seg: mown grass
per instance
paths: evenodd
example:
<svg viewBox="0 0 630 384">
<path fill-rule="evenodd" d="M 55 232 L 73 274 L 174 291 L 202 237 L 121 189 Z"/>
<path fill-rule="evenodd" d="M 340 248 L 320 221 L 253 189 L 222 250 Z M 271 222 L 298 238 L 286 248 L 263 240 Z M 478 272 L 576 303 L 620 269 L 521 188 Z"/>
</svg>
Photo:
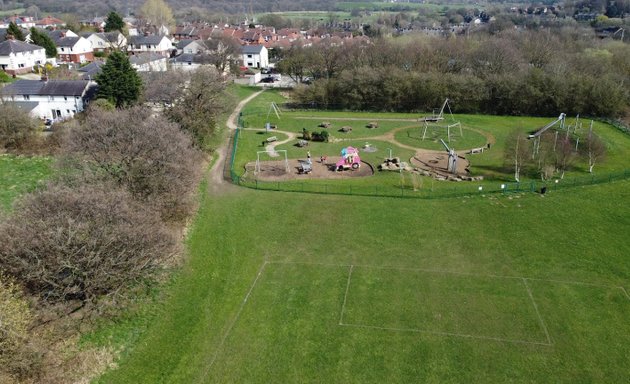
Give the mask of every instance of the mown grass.
<svg viewBox="0 0 630 384">
<path fill-rule="evenodd" d="M 52 175 L 52 159 L 48 157 L 37 157 L 39 156 L 28 157 L 8 155 L 0 155 L 0 211 L 5 210 L 9 210 L 15 199 L 22 194 L 31 191 Z"/>
<path fill-rule="evenodd" d="M 625 239 L 630 226 L 630 209 L 623 202 L 630 198 L 630 181 L 537 196 L 533 194 L 423 201 L 397 199 L 291 194 L 238 189 L 228 194 L 206 197 L 188 238 L 189 260 L 168 288 L 153 320 L 126 351 L 118 367 L 97 380 L 102 383 L 328 382 L 358 383 L 381 382 L 624 382 L 630 362 L 630 300 L 619 287 L 630 288 L 630 244 Z"/>
</svg>

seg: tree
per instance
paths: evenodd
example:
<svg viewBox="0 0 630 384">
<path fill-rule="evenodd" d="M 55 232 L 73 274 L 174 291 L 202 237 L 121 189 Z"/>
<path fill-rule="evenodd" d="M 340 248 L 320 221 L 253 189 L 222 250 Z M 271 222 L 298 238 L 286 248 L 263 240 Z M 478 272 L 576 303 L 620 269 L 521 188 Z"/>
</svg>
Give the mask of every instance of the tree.
<svg viewBox="0 0 630 384">
<path fill-rule="evenodd" d="M 221 33 L 217 33 L 210 36 L 212 37 L 205 42 L 210 51 L 209 56 L 209 60 L 217 69 L 221 73 L 232 67 L 232 63 L 237 62 L 241 51 L 241 47 L 238 41 L 232 37 L 224 35 Z"/>
<path fill-rule="evenodd" d="M 10 102 L 4 102 L 0 100 L 0 148 L 9 149 L 14 149 L 18 150 L 23 148 L 31 142 L 36 136 L 36 132 L 37 126 L 35 120 L 30 117 L 28 113 L 20 109 L 14 104 Z"/>
<path fill-rule="evenodd" d="M 125 26 L 125 22 L 123 21 L 122 17 L 115 12 L 111 11 L 108 15 L 105 23 L 104 32 L 118 31 L 122 32 Z"/>
<path fill-rule="evenodd" d="M 159 116 L 153 116 L 150 108 L 134 107 L 124 110 L 105 111 L 98 109 L 90 109 L 83 124 L 72 129 L 66 134 L 62 149 L 65 166 L 82 171 L 85 177 L 110 180 L 129 191 L 138 200 L 154 207 L 160 212 L 162 219 L 170 221 L 180 221 L 186 218 L 194 209 L 196 202 L 196 186 L 200 176 L 201 153 L 193 148 L 192 139 L 176 125 Z"/>
<path fill-rule="evenodd" d="M 164 225 L 157 214 L 131 198 L 128 192 L 110 185 L 83 185 L 73 187 L 54 185 L 27 196 L 17 204 L 16 210 L 0 227 L 0 267 L 24 285 L 27 291 L 50 303 L 60 303 L 77 300 L 84 303 L 94 302 L 99 297 L 114 294 L 150 276 L 151 272 L 156 270 L 160 261 L 174 253 L 176 241 L 174 236 Z"/>
<path fill-rule="evenodd" d="M 206 146 L 208 141 L 215 132 L 217 127 L 217 120 L 219 116 L 227 107 L 226 99 L 229 100 L 225 92 L 226 86 L 226 81 L 216 69 L 209 67 L 201 67 L 192 74 L 189 85 L 181 99 L 176 102 L 171 109 L 166 112 L 171 120 L 179 124 L 194 137 L 196 144 L 202 148 Z"/>
<path fill-rule="evenodd" d="M 140 13 L 146 24 L 158 27 L 164 26 L 169 27 L 174 25 L 174 20 L 171 8 L 168 5 L 164 0 L 148 0 L 140 7 Z"/>
<path fill-rule="evenodd" d="M 297 46 L 292 46 L 285 54 L 284 58 L 278 62 L 277 66 L 279 71 L 288 74 L 296 83 L 302 83 L 306 75 L 306 71 L 308 62 L 308 58 L 304 51 L 304 48 Z"/>
<path fill-rule="evenodd" d="M 17 40 L 24 41 L 25 37 L 22 30 L 13 22 L 11 22 L 6 32 L 7 36 L 11 36 L 15 39 Z"/>
<path fill-rule="evenodd" d="M 592 125 L 588 133 L 585 144 L 586 154 L 589 164 L 589 173 L 592 173 L 594 168 L 595 164 L 605 158 L 606 154 L 606 145 L 597 134 L 593 132 Z"/>
<path fill-rule="evenodd" d="M 144 100 L 155 103 L 159 103 L 163 105 L 171 105 L 182 97 L 184 93 L 186 85 L 190 80 L 190 72 L 181 70 L 171 70 L 159 72 L 142 72 L 141 75 L 144 85 L 142 94 Z"/>
<path fill-rule="evenodd" d="M 37 28 L 33 27 L 30 30 L 31 36 L 30 38 L 33 43 L 34 44 L 45 48 L 46 57 L 51 58 L 56 57 L 57 53 L 57 48 L 53 40 L 45 33 L 40 32 Z"/>
<path fill-rule="evenodd" d="M 130 63 L 128 57 L 122 52 L 116 51 L 109 56 L 106 64 L 102 66 L 101 73 L 96 76 L 95 79 L 99 86 L 97 97 L 107 99 L 119 108 L 129 106 L 133 104 L 139 99 L 142 86 L 142 80 Z"/>
</svg>

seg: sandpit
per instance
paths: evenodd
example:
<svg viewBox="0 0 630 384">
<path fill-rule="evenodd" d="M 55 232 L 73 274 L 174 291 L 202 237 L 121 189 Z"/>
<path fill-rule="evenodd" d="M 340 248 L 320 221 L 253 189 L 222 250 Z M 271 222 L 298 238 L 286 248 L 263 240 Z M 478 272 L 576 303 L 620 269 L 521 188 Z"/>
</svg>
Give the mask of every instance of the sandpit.
<svg viewBox="0 0 630 384">
<path fill-rule="evenodd" d="M 252 178 L 265 181 L 282 181 L 300 179 L 341 179 L 372 176 L 375 173 L 373 167 L 368 163 L 362 161 L 360 169 L 335 172 L 335 163 L 341 158 L 339 157 L 328 157 L 322 164 L 319 159 L 312 161 L 312 171 L 307 174 L 299 174 L 300 164 L 298 159 L 288 159 L 289 171 L 286 171 L 286 165 L 284 160 L 260 161 L 260 171 L 254 175 L 256 167 L 256 162 L 248 162 L 245 167 L 246 171 L 243 177 Z"/>
<path fill-rule="evenodd" d="M 443 151 L 425 151 L 418 151 L 415 156 L 411 159 L 411 163 L 414 167 L 435 173 L 439 175 L 445 175 L 443 176 L 451 175 L 448 171 L 448 154 Z M 458 155 L 457 164 L 457 170 L 456 174 L 460 176 L 465 176 L 469 174 L 468 169 L 470 162 L 465 158 Z"/>
</svg>

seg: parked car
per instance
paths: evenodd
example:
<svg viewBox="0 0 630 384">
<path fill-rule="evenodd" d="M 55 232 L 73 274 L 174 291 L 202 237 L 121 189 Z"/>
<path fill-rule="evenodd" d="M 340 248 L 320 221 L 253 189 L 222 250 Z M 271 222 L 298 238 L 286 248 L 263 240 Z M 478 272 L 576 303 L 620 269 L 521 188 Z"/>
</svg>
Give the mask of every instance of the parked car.
<svg viewBox="0 0 630 384">
<path fill-rule="evenodd" d="M 267 76 L 267 77 L 261 79 L 260 83 L 272 83 L 276 81 L 276 79 L 275 78 L 271 76 Z"/>
</svg>

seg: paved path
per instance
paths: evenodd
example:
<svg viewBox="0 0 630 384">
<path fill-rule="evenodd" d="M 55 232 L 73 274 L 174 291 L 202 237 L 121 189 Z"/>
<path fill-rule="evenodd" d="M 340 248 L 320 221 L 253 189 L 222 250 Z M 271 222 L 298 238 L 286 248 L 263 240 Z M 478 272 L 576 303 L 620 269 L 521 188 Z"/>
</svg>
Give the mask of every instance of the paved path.
<svg viewBox="0 0 630 384">
<path fill-rule="evenodd" d="M 232 185 L 223 179 L 223 171 L 227 157 L 228 144 L 227 140 L 224 144 L 218 147 L 214 153 L 215 161 L 209 173 L 210 191 L 216 194 L 226 191 L 227 189 L 231 189 Z M 262 93 L 264 89 L 251 95 L 239 103 L 229 117 L 226 123 L 229 130 L 237 130 L 237 126 L 236 121 L 241 111 L 247 103 Z"/>
</svg>

